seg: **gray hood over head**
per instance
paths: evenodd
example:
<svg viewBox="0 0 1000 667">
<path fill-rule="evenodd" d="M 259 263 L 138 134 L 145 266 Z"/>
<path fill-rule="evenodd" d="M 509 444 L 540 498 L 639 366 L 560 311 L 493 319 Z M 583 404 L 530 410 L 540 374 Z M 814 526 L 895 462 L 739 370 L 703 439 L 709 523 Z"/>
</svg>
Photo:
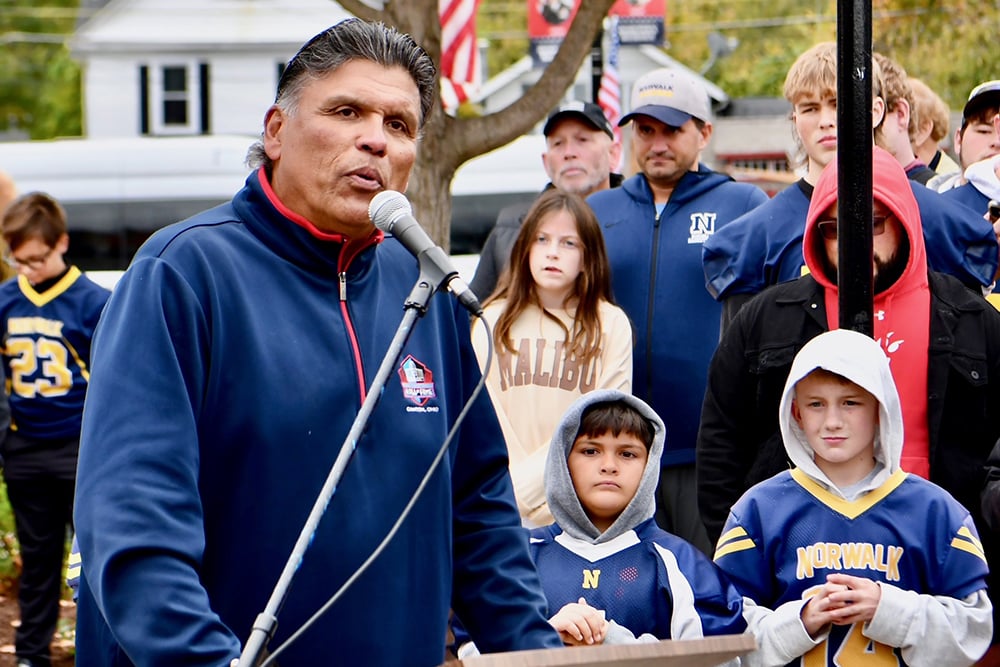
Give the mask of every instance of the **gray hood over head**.
<svg viewBox="0 0 1000 667">
<path fill-rule="evenodd" d="M 858 492 L 864 492 L 878 487 L 899 468 L 904 436 L 900 401 L 887 358 L 878 342 L 861 333 L 845 329 L 838 329 L 821 334 L 807 343 L 796 356 L 785 385 L 779 409 L 780 428 L 787 454 L 794 465 L 836 495 L 845 496 L 816 465 L 813 451 L 804 433 L 792 416 L 792 405 L 796 384 L 814 370 L 821 368 L 844 377 L 871 393 L 879 401 L 879 425 L 875 440 L 876 472 Z"/>
<path fill-rule="evenodd" d="M 655 491 L 659 480 L 660 462 L 665 440 L 665 427 L 659 416 L 642 400 L 618 390 L 598 390 L 585 394 L 570 406 L 554 433 L 546 462 L 545 483 L 548 506 L 556 522 L 565 533 L 573 537 L 596 544 L 607 542 L 625 533 L 653 516 L 655 508 Z M 635 495 L 615 522 L 602 534 L 589 519 L 576 494 L 568 468 L 568 457 L 577 435 L 583 414 L 593 404 L 622 401 L 636 410 L 654 426 L 654 436 L 643 475 Z"/>
</svg>

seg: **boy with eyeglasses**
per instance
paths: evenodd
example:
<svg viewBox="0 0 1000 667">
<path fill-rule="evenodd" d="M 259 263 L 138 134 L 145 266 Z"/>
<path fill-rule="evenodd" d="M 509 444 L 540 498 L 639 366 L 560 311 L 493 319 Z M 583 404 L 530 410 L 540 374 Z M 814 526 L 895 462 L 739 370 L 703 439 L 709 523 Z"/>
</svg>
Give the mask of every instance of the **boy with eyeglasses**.
<svg viewBox="0 0 1000 667">
<path fill-rule="evenodd" d="M 4 477 L 15 521 L 23 564 L 18 593 L 21 621 L 16 634 L 17 667 L 49 666 L 49 649 L 58 618 L 67 528 L 72 526 L 73 495 L 84 398 L 88 383 L 91 340 L 98 320 L 110 292 L 84 276 L 78 267 L 67 265 L 64 257 L 69 245 L 65 212 L 58 202 L 44 193 L 33 192 L 13 201 L 2 217 L 2 234 L 9 250 L 4 260 L 18 275 L 0 285 L 0 324 L 3 336 L 3 364 L 11 413 L 10 428 L 3 445 Z"/>
<path fill-rule="evenodd" d="M 886 150 L 873 148 L 873 207 L 875 215 L 884 216 L 883 231 L 873 237 L 873 334 L 891 361 L 890 367 L 900 394 L 906 438 L 901 457 L 901 468 L 937 483 L 962 503 L 975 519 L 994 573 L 998 570 L 996 536 L 986 529 L 979 504 L 986 460 L 1000 433 L 1000 361 L 1000 315 L 987 301 L 950 275 L 929 271 L 918 206 L 901 165 Z M 832 161 L 821 175 L 809 204 L 802 251 L 811 274 L 770 288 L 743 306 L 724 334 L 710 366 L 698 442 L 699 506 L 710 534 L 717 539 L 733 504 L 750 487 L 789 467 L 778 424 L 778 406 L 793 357 L 804 344 L 825 331 L 838 328 L 838 239 L 825 237 L 818 223 L 838 218 L 837 163 Z"/>
</svg>

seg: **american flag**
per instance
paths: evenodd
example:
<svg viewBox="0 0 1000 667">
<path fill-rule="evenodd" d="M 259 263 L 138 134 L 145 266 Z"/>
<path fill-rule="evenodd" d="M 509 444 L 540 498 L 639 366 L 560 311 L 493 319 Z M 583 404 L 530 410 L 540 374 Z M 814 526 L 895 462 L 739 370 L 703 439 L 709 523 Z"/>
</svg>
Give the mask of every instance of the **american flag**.
<svg viewBox="0 0 1000 667">
<path fill-rule="evenodd" d="M 621 142 L 621 132 L 618 123 L 621 118 L 621 102 L 620 83 L 618 71 L 618 64 L 620 41 L 618 30 L 618 17 L 613 15 L 610 19 L 610 47 L 607 61 L 603 68 L 598 95 L 598 102 L 612 126 L 617 141 Z"/>
<path fill-rule="evenodd" d="M 481 0 L 439 0 L 439 12 L 441 24 L 442 44 L 441 67 L 440 66 L 442 104 L 446 112 L 453 113 L 481 84 L 481 73 L 479 53 L 476 42 L 475 17 Z"/>
</svg>

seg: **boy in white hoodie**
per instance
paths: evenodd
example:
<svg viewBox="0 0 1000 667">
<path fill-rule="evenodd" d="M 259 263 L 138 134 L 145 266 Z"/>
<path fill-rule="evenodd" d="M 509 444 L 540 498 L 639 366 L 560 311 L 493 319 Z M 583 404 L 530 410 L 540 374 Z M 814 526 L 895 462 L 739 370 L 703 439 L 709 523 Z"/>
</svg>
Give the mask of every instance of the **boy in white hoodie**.
<svg viewBox="0 0 1000 667">
<path fill-rule="evenodd" d="M 714 558 L 744 595 L 745 615 L 760 648 L 743 659 L 743 665 L 807 665 L 900 664 L 933 667 L 971 665 L 988 650 L 992 633 L 992 607 L 986 593 L 987 564 L 970 514 L 942 488 L 899 469 L 904 433 L 899 399 L 886 356 L 877 342 L 858 332 L 841 329 L 815 336 L 796 356 L 783 393 L 779 415 L 782 438 L 794 470 L 782 472 L 750 489 L 732 508 Z"/>
</svg>

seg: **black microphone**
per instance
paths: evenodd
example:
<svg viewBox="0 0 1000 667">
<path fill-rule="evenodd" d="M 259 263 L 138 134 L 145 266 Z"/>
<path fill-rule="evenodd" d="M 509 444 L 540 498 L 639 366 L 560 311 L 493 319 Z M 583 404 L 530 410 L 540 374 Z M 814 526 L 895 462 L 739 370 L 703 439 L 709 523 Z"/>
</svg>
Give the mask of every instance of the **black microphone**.
<svg viewBox="0 0 1000 667">
<path fill-rule="evenodd" d="M 412 207 L 404 195 L 395 191 L 387 190 L 379 193 L 370 201 L 369 216 L 373 224 L 384 233 L 392 235 L 412 254 L 417 258 L 422 270 L 426 261 L 433 270 L 443 276 L 448 288 L 465 308 L 477 316 L 482 314 L 482 307 L 475 295 L 461 277 L 442 248 L 435 244 L 412 215 Z"/>
</svg>

